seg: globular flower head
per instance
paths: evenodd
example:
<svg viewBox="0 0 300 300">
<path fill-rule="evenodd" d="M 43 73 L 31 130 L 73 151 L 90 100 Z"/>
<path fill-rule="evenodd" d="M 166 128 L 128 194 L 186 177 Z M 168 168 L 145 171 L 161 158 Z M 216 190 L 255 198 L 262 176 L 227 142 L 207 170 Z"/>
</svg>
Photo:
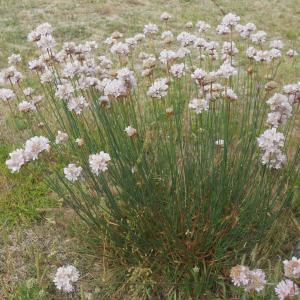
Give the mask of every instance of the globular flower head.
<svg viewBox="0 0 300 300">
<path fill-rule="evenodd" d="M 126 127 L 124 131 L 125 131 L 128 136 L 131 137 L 135 136 L 137 134 L 137 130 L 131 126 L 127 126 L 129 127 Z"/>
<path fill-rule="evenodd" d="M 64 168 L 64 172 L 65 176 L 69 181 L 74 182 L 78 180 L 79 176 L 80 176 L 82 171 L 82 167 L 77 167 L 76 164 L 69 164 L 68 166 Z"/>
<path fill-rule="evenodd" d="M 80 276 L 79 272 L 76 267 L 75 267 L 71 265 L 66 265 L 68 266 L 59 267 L 57 270 L 53 281 L 57 289 L 61 290 L 64 292 L 68 293 L 73 292 L 74 288 L 73 284 L 78 281 Z"/>
<path fill-rule="evenodd" d="M 289 278 L 293 278 L 297 279 L 300 278 L 300 259 L 294 257 L 293 256 L 291 260 L 285 260 L 283 261 L 284 269 L 284 275 Z"/>
<path fill-rule="evenodd" d="M 148 89 L 147 95 L 153 98 L 161 99 L 162 98 L 166 96 L 167 96 L 168 86 L 168 79 L 166 78 L 160 78 L 156 80 L 155 81 Z"/>
<path fill-rule="evenodd" d="M 26 141 L 24 150 L 24 154 L 26 159 L 26 161 L 35 160 L 37 159 L 39 154 L 44 151 L 48 151 L 50 150 L 50 146 L 48 138 L 41 136 L 35 136 Z"/>
<path fill-rule="evenodd" d="M 7 160 L 6 163 L 7 168 L 10 169 L 10 170 L 12 173 L 19 172 L 19 171 L 23 164 L 24 165 L 26 161 L 23 149 L 16 149 L 16 150 L 10 153 L 9 155 L 10 159 Z"/>
<path fill-rule="evenodd" d="M 92 171 L 95 175 L 99 175 L 100 172 L 105 172 L 108 168 L 108 163 L 111 159 L 110 155 L 109 154 L 102 151 L 99 153 L 95 154 L 91 154 L 89 157 L 89 164 Z"/>
<path fill-rule="evenodd" d="M 280 300 L 286 300 L 298 295 L 299 294 L 299 290 L 297 285 L 292 281 L 288 279 L 285 279 L 278 283 L 278 284 L 275 289 L 275 292 L 277 296 L 278 296 Z"/>
</svg>

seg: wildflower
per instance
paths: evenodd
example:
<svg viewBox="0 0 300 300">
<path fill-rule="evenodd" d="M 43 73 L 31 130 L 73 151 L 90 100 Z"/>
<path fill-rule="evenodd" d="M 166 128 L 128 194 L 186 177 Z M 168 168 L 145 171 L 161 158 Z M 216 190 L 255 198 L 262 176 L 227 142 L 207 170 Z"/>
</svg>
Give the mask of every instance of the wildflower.
<svg viewBox="0 0 300 300">
<path fill-rule="evenodd" d="M 126 96 L 128 92 L 128 88 L 127 88 L 125 83 L 124 80 L 120 79 L 112 79 L 114 80 L 109 80 L 105 86 L 104 91 L 104 95 L 110 97 L 116 98 L 124 96 Z"/>
<path fill-rule="evenodd" d="M 207 100 L 203 99 L 195 99 L 197 98 L 193 99 L 189 102 L 189 108 L 193 110 L 195 110 L 196 114 L 200 114 L 204 111 L 207 111 L 209 108 L 209 104 Z"/>
<path fill-rule="evenodd" d="M 281 49 L 285 46 L 284 45 L 282 41 L 280 40 L 274 40 L 270 42 L 270 48 Z"/>
<path fill-rule="evenodd" d="M 168 79 L 166 78 L 158 78 L 160 79 L 156 79 L 154 83 L 150 86 L 147 92 L 147 95 L 153 98 L 161 99 L 162 98 L 166 96 L 167 96 L 168 86 Z"/>
<path fill-rule="evenodd" d="M 160 19 L 163 21 L 168 21 L 171 17 L 171 15 L 169 13 L 165 12 L 161 14 Z"/>
<path fill-rule="evenodd" d="M 76 138 L 75 143 L 80 147 L 84 146 L 84 140 L 81 138 Z"/>
<path fill-rule="evenodd" d="M 212 27 L 209 24 L 201 20 L 200 20 L 196 23 L 196 27 L 197 27 L 199 32 L 202 33 L 207 31 Z"/>
<path fill-rule="evenodd" d="M 181 78 L 185 73 L 185 66 L 182 62 L 181 64 L 176 64 L 171 66 L 170 71 L 170 72 L 173 76 L 177 78 Z"/>
<path fill-rule="evenodd" d="M 293 57 L 297 56 L 298 55 L 297 51 L 293 49 L 289 49 L 286 53 L 286 55 L 292 58 Z"/>
<path fill-rule="evenodd" d="M 12 173 L 19 172 L 21 166 L 25 164 L 26 160 L 25 161 L 24 150 L 22 149 L 16 149 L 16 150 L 10 153 L 9 155 L 10 159 L 6 161 L 6 165 L 8 169 L 10 169 Z"/>
<path fill-rule="evenodd" d="M 284 124 L 291 115 L 292 111 L 292 107 L 287 96 L 277 93 L 276 93 L 266 102 L 270 107 L 270 108 L 273 112 L 273 114 L 269 114 L 268 116 L 268 120 L 267 122 L 272 125 L 277 127 L 280 124 Z M 277 119 L 275 123 L 275 118 L 277 115 Z"/>
<path fill-rule="evenodd" d="M 112 45 L 110 52 L 111 50 L 111 53 L 120 55 L 125 56 L 127 56 L 128 55 L 130 51 L 127 43 L 118 42 L 118 43 L 113 44 L 113 47 Z"/>
<path fill-rule="evenodd" d="M 207 72 L 202 69 L 199 68 L 197 69 L 193 72 L 191 76 L 192 78 L 192 79 L 196 80 L 199 84 L 203 83 L 203 82 L 207 75 Z"/>
<path fill-rule="evenodd" d="M 221 24 L 216 27 L 216 32 L 220 35 L 225 35 L 230 33 L 231 31 L 229 27 L 223 24 Z"/>
<path fill-rule="evenodd" d="M 51 36 L 53 35 L 42 35 L 38 41 L 37 40 L 37 44 L 38 48 L 42 49 L 46 51 L 48 50 L 46 49 L 52 49 L 54 48 L 56 44 L 55 39 Z"/>
<path fill-rule="evenodd" d="M 193 28 L 193 23 L 190 21 L 188 21 L 185 25 L 186 28 L 189 29 Z"/>
<path fill-rule="evenodd" d="M 132 137 L 136 135 L 137 131 L 136 129 L 130 126 L 129 126 L 124 129 L 126 130 L 124 130 L 129 137 Z"/>
<path fill-rule="evenodd" d="M 21 62 L 21 56 L 18 54 L 13 54 L 9 56 L 8 59 L 8 64 L 12 65 L 19 64 L 17 63 Z"/>
<path fill-rule="evenodd" d="M 232 26 L 232 27 L 237 25 L 240 20 L 240 17 L 232 13 L 228 13 L 228 14 L 224 16 L 221 23 L 226 26 Z"/>
<path fill-rule="evenodd" d="M 258 62 L 270 62 L 272 59 L 270 55 L 270 52 L 266 50 L 265 51 L 261 50 L 257 51 L 256 52 L 256 53 L 254 57 L 254 60 Z"/>
<path fill-rule="evenodd" d="M 179 58 L 183 58 L 188 55 L 190 54 L 190 50 L 189 49 L 185 47 L 183 47 L 179 48 L 176 52 L 176 56 Z"/>
<path fill-rule="evenodd" d="M 225 91 L 222 93 L 224 97 L 225 96 L 227 99 L 232 100 L 237 100 L 238 97 L 237 96 L 233 90 L 229 88 L 227 88 L 226 91 Z"/>
<path fill-rule="evenodd" d="M 172 32 L 170 31 L 164 31 L 163 33 L 162 31 L 161 38 L 166 44 L 172 43 L 170 42 L 173 42 L 174 38 L 174 36 Z"/>
<path fill-rule="evenodd" d="M 232 76 L 237 75 L 237 71 L 233 66 L 228 63 L 224 62 L 219 68 L 217 72 L 217 75 L 228 79 Z"/>
<path fill-rule="evenodd" d="M 235 27 L 235 30 L 240 33 L 240 36 L 244 38 L 246 38 L 250 37 L 251 33 L 252 32 L 256 30 L 256 25 L 252 23 L 248 23 L 244 25 L 237 24 Z"/>
<path fill-rule="evenodd" d="M 285 279 L 278 283 L 278 284 L 275 289 L 275 293 L 276 293 L 280 300 L 287 300 L 292 298 L 290 297 L 293 297 L 299 294 L 299 291 L 297 285 L 292 281 L 288 279 Z"/>
<path fill-rule="evenodd" d="M 205 48 L 207 44 L 207 41 L 203 38 L 196 38 L 194 42 L 194 47 L 200 50 L 206 49 Z"/>
<path fill-rule="evenodd" d="M 14 67 L 16 66 L 11 66 L 5 69 L 1 70 L 0 75 L 0 83 L 9 84 L 15 84 L 19 82 L 20 82 L 23 77 L 23 75 Z"/>
<path fill-rule="evenodd" d="M 233 266 L 230 272 L 230 276 L 234 285 L 237 286 L 244 286 L 248 285 L 249 281 L 249 277 L 248 275 L 250 271 L 248 267 L 242 265 L 238 265 L 234 267 Z"/>
<path fill-rule="evenodd" d="M 72 284 L 78 281 L 80 275 L 79 272 L 75 267 L 71 265 L 66 265 L 68 266 L 59 267 L 57 270 L 53 281 L 57 289 L 61 290 L 68 293 L 73 291 L 74 290 L 74 286 Z"/>
<path fill-rule="evenodd" d="M 284 275 L 287 277 L 292 278 L 296 278 L 294 279 L 300 278 L 300 259 L 297 258 L 293 256 L 291 260 L 285 260 L 283 261 L 284 269 Z"/>
<path fill-rule="evenodd" d="M 192 270 L 193 270 L 194 273 L 199 273 L 199 269 L 200 270 L 198 266 L 194 266 Z"/>
<path fill-rule="evenodd" d="M 65 176 L 69 181 L 73 182 L 77 181 L 82 171 L 82 168 L 80 167 L 78 167 L 74 164 L 69 164 L 65 169 L 64 167 L 64 172 Z"/>
<path fill-rule="evenodd" d="M 26 161 L 35 160 L 37 159 L 39 154 L 44 151 L 49 151 L 50 149 L 49 141 L 48 138 L 41 136 L 35 136 L 26 141 L 24 151 L 24 155 L 26 159 Z"/>
<path fill-rule="evenodd" d="M 131 49 L 135 49 L 134 48 L 137 44 L 137 42 L 135 38 L 133 37 L 129 38 L 127 38 L 126 37 L 125 42 Z"/>
<path fill-rule="evenodd" d="M 77 115 L 80 115 L 82 113 L 83 109 L 89 105 L 85 98 L 82 96 L 78 96 L 80 97 L 72 97 L 68 102 L 68 108 L 70 111 L 74 111 Z"/>
<path fill-rule="evenodd" d="M 273 60 L 281 57 L 281 51 L 279 49 L 273 48 L 270 50 L 269 51 L 269 55 L 271 60 Z"/>
<path fill-rule="evenodd" d="M 145 35 L 141 33 L 139 33 L 135 35 L 134 38 L 137 42 L 140 42 L 144 40 L 145 39 Z"/>
<path fill-rule="evenodd" d="M 256 33 L 251 35 L 250 38 L 251 41 L 256 44 L 260 44 L 264 43 L 266 39 L 267 33 L 263 31 L 257 31 Z"/>
<path fill-rule="evenodd" d="M 254 58 L 256 55 L 257 51 L 254 47 L 251 47 L 247 48 L 246 52 L 246 56 L 251 59 L 255 59 Z"/>
<path fill-rule="evenodd" d="M 161 51 L 160 54 L 159 60 L 164 64 L 168 64 L 174 62 L 172 61 L 176 60 L 177 56 L 176 52 L 175 52 L 171 50 L 165 50 L 165 49 Z"/>
<path fill-rule="evenodd" d="M 21 101 L 23 102 L 19 103 L 18 108 L 20 112 L 31 112 L 36 111 L 36 109 L 35 105 L 27 101 Z"/>
<path fill-rule="evenodd" d="M 245 286 L 245 290 L 249 291 L 254 290 L 257 292 L 258 292 L 262 291 L 266 283 L 265 274 L 261 269 L 254 269 L 256 270 L 251 270 L 249 271 L 247 277 L 248 275 L 249 280 L 248 284 Z"/>
<path fill-rule="evenodd" d="M 34 70 L 39 72 L 43 72 L 44 71 L 46 66 L 45 65 L 45 64 L 42 59 L 35 59 L 33 60 L 28 62 L 28 67 L 30 70 Z"/>
<path fill-rule="evenodd" d="M 181 43 L 181 46 L 185 47 L 190 45 L 193 44 L 196 39 L 196 35 L 195 37 L 193 34 L 186 32 L 181 32 L 177 37 L 177 41 Z"/>
<path fill-rule="evenodd" d="M 57 85 L 57 89 L 55 93 L 55 96 L 62 100 L 66 100 L 70 99 L 73 95 L 74 91 L 74 89 L 71 83 L 72 82 L 67 81 L 63 81 L 62 84 Z"/>
<path fill-rule="evenodd" d="M 225 57 L 226 59 L 226 55 L 233 56 L 239 52 L 237 48 L 236 47 L 234 42 L 225 42 L 224 41 L 223 46 L 221 51 L 224 56 L 225 54 Z"/>
<path fill-rule="evenodd" d="M 284 145 L 284 141 L 285 139 L 283 134 L 279 132 L 278 133 L 276 128 L 271 128 L 273 129 L 268 129 L 258 138 L 257 139 L 258 145 L 261 149 L 263 152 L 261 159 L 263 165 L 267 165 L 268 167 L 278 169 L 282 167 L 282 165 L 286 160 L 286 156 L 282 153 L 282 149 Z"/>
<path fill-rule="evenodd" d="M 24 95 L 29 97 L 30 96 L 33 94 L 34 91 L 35 90 L 30 87 L 28 87 L 24 89 L 23 90 Z"/>
<path fill-rule="evenodd" d="M 53 31 L 52 26 L 48 23 L 44 23 L 40 25 L 36 28 L 36 29 L 28 34 L 27 40 L 30 42 L 36 42 L 40 40 L 42 36 L 50 35 Z"/>
<path fill-rule="evenodd" d="M 108 163 L 111 159 L 110 155 L 102 151 L 99 153 L 90 155 L 89 158 L 89 164 L 92 171 L 95 175 L 99 175 L 100 172 L 105 172 L 108 168 Z"/>
<path fill-rule="evenodd" d="M 60 131 L 58 131 L 55 141 L 56 144 L 61 144 L 65 143 L 68 139 L 68 134 Z"/>
<path fill-rule="evenodd" d="M 158 31 L 158 26 L 156 24 L 150 23 L 148 25 L 147 23 L 144 27 L 144 34 L 147 35 L 152 35 L 157 33 Z"/>
<path fill-rule="evenodd" d="M 107 107 L 105 106 L 109 105 L 109 100 L 108 96 L 101 96 L 99 99 L 99 103 L 101 107 Z"/>
<path fill-rule="evenodd" d="M 11 100 L 15 98 L 15 95 L 13 91 L 9 89 L 3 88 L 1 89 L 0 90 L 0 99 L 4 101 L 8 101 Z"/>
<path fill-rule="evenodd" d="M 223 139 L 219 139 L 215 141 L 215 145 L 219 146 L 223 146 L 224 144 L 224 140 Z"/>
<path fill-rule="evenodd" d="M 124 81 L 125 85 L 126 85 L 127 89 L 132 90 L 135 86 L 136 88 L 137 83 L 134 74 L 134 72 L 127 68 L 122 68 L 117 71 L 117 78 Z"/>
</svg>

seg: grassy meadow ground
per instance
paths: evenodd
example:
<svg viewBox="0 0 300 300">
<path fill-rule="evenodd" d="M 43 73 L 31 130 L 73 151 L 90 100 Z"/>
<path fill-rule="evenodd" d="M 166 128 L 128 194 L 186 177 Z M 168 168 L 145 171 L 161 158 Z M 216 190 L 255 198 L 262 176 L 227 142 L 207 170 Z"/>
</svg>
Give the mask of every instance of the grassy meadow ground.
<svg viewBox="0 0 300 300">
<path fill-rule="evenodd" d="M 85 228 L 64 205 L 48 188 L 42 176 L 44 170 L 36 169 L 36 176 L 28 177 L 21 174 L 13 175 L 8 172 L 4 164 L 8 154 L 24 138 L 17 133 L 11 134 L 12 121 L 6 117 L 1 107 L 0 112 L 0 299 L 64 299 L 62 295 L 56 293 L 49 279 L 55 270 L 63 262 L 76 263 L 85 272 L 81 282 L 80 299 L 100 299 L 101 287 L 109 276 L 106 263 L 97 257 L 97 237 L 89 241 L 85 240 Z M 172 14 L 174 26 L 179 27 L 188 21 L 205 20 L 216 25 L 223 13 L 234 12 L 240 16 L 243 23 L 254 22 L 260 30 L 264 30 L 272 36 L 288 41 L 299 51 L 300 39 L 299 29 L 300 19 L 300 9 L 299 0 L 181 0 L 124 0 L 14 0 L 0 0 L 0 68 L 5 67 L 10 53 L 19 53 L 25 58 L 33 55 L 33 48 L 26 40 L 27 33 L 43 22 L 50 22 L 55 29 L 54 36 L 58 42 L 71 41 L 95 40 L 99 42 L 116 30 L 122 32 L 127 36 L 142 29 L 144 24 L 152 21 L 157 23 L 161 13 L 166 11 Z M 287 240 L 287 236 L 300 236 L 300 227 L 297 221 L 297 210 L 288 227 L 281 229 L 279 240 Z M 289 252 L 289 243 L 282 249 Z"/>
</svg>

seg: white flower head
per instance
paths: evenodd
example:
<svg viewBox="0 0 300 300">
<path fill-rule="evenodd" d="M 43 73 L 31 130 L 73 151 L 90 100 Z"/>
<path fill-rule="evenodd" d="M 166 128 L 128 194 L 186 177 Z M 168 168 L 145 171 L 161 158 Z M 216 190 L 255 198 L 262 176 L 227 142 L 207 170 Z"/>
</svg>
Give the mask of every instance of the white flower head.
<svg viewBox="0 0 300 300">
<path fill-rule="evenodd" d="M 270 42 L 270 48 L 281 49 L 285 46 L 284 45 L 282 41 L 280 40 L 274 40 Z"/>
<path fill-rule="evenodd" d="M 293 49 L 289 49 L 286 53 L 286 55 L 292 58 L 293 57 L 297 56 L 298 55 L 297 51 Z"/>
<path fill-rule="evenodd" d="M 73 284 L 78 281 L 80 276 L 79 271 L 75 267 L 71 265 L 66 265 L 68 266 L 59 267 L 57 270 L 53 281 L 57 289 L 61 290 L 67 293 L 73 292 L 74 288 Z"/>
<path fill-rule="evenodd" d="M 61 144 L 65 143 L 68 139 L 68 134 L 64 132 L 60 131 L 59 130 L 56 136 L 55 143 L 57 144 Z"/>
<path fill-rule="evenodd" d="M 108 168 L 108 163 L 111 159 L 110 155 L 102 151 L 99 153 L 95 154 L 91 154 L 89 157 L 89 164 L 92 171 L 95 175 L 99 175 L 100 172 L 105 172 Z"/>
<path fill-rule="evenodd" d="M 76 164 L 69 164 L 68 166 L 64 168 L 64 172 L 65 176 L 69 181 L 74 182 L 78 180 L 79 176 L 80 176 L 82 171 L 82 167 L 77 167 Z"/>
<path fill-rule="evenodd" d="M 26 141 L 24 150 L 24 154 L 26 159 L 26 161 L 35 160 L 37 159 L 39 154 L 44 151 L 49 151 L 50 149 L 49 141 L 48 138 L 41 136 L 35 136 Z"/>
<path fill-rule="evenodd" d="M 224 140 L 223 139 L 219 139 L 215 141 L 215 145 L 219 146 L 223 146 L 224 144 Z"/>
<path fill-rule="evenodd" d="M 285 279 L 278 283 L 278 284 L 275 289 L 275 292 L 277 296 L 278 296 L 280 300 L 284 300 L 291 299 L 291 297 L 297 296 L 299 294 L 299 290 L 297 285 L 292 281 L 288 279 Z"/>
<path fill-rule="evenodd" d="M 16 150 L 10 153 L 9 155 L 10 159 L 6 161 L 6 165 L 7 167 L 12 173 L 19 172 L 20 169 L 22 165 L 24 165 L 26 161 L 25 159 L 24 150 L 22 149 L 16 149 Z"/>
<path fill-rule="evenodd" d="M 131 137 L 135 136 L 137 134 L 137 130 L 131 126 L 127 126 L 129 127 L 126 127 L 124 131 L 125 131 L 128 136 Z"/>
<path fill-rule="evenodd" d="M 249 271 L 247 277 L 248 275 L 249 280 L 248 284 L 245 286 L 245 290 L 248 291 L 254 290 L 257 292 L 259 292 L 263 290 L 266 283 L 265 274 L 261 269 L 257 269 Z"/>
<path fill-rule="evenodd" d="M 81 138 L 76 138 L 75 142 L 79 147 L 83 147 L 84 145 L 84 140 Z"/>
<path fill-rule="evenodd" d="M 203 99 L 199 99 L 195 98 L 196 99 L 192 99 L 189 103 L 189 108 L 195 111 L 197 115 L 198 114 L 201 114 L 203 111 L 207 111 L 209 108 L 209 102 L 207 100 Z"/>
<path fill-rule="evenodd" d="M 300 259 L 294 257 L 293 256 L 291 260 L 285 260 L 283 261 L 284 269 L 284 275 L 289 278 L 296 278 L 294 279 L 300 278 Z"/>
<path fill-rule="evenodd" d="M 70 111 L 74 111 L 77 115 L 80 115 L 82 113 L 83 109 L 89 105 L 85 98 L 86 97 L 80 96 L 76 97 L 72 97 L 68 102 L 68 108 Z"/>
<path fill-rule="evenodd" d="M 207 31 L 212 27 L 209 24 L 201 20 L 200 20 L 196 23 L 196 27 L 197 27 L 199 32 L 202 33 Z"/>
<path fill-rule="evenodd" d="M 226 26 L 236 26 L 240 20 L 240 17 L 232 13 L 228 13 L 228 14 L 224 16 L 222 20 L 222 24 L 224 24 Z"/>
<path fill-rule="evenodd" d="M 182 64 L 176 64 L 172 65 L 170 69 L 170 73 L 175 77 L 178 78 L 182 78 L 180 77 L 184 76 L 186 67 L 185 67 L 184 63 L 180 63 Z"/>
<path fill-rule="evenodd" d="M 147 35 L 152 35 L 158 33 L 158 26 L 156 24 L 150 23 L 148 25 L 147 23 L 144 27 L 144 34 Z"/>
<path fill-rule="evenodd" d="M 21 56 L 18 54 L 13 54 L 9 56 L 8 59 L 8 64 L 13 65 L 15 65 L 21 62 Z"/>
<path fill-rule="evenodd" d="M 233 266 L 230 272 L 230 276 L 232 281 L 235 286 L 244 286 L 248 285 L 249 281 L 249 277 L 248 275 L 250 271 L 248 267 L 246 266 L 240 265 L 238 265 L 234 267 Z"/>
<path fill-rule="evenodd" d="M 23 101 L 19 103 L 18 108 L 20 112 L 31 112 L 36 111 L 36 108 L 34 104 L 27 101 Z"/>
<path fill-rule="evenodd" d="M 251 41 L 256 44 L 261 44 L 265 42 L 267 35 L 267 33 L 263 31 L 257 31 L 257 32 L 251 35 L 250 38 Z"/>
<path fill-rule="evenodd" d="M 9 89 L 3 88 L 1 89 L 0 90 L 0 99 L 6 102 L 7 101 L 11 100 L 15 98 L 15 95 L 13 91 Z"/>
<path fill-rule="evenodd" d="M 160 19 L 163 21 L 168 21 L 171 17 L 171 15 L 169 13 L 165 12 L 161 14 Z"/>
<path fill-rule="evenodd" d="M 150 86 L 147 92 L 147 95 L 153 98 L 161 99 L 162 98 L 166 96 L 167 96 L 168 88 L 168 79 L 166 78 L 158 78 L 160 79 L 156 79 L 154 83 Z"/>
</svg>

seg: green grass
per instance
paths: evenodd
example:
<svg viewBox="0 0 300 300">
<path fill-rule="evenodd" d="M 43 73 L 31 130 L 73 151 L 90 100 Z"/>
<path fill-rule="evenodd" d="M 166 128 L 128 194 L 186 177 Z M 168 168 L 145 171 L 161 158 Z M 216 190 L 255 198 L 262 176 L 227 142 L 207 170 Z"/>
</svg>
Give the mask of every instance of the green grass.
<svg viewBox="0 0 300 300">
<path fill-rule="evenodd" d="M 12 148 L 5 145 L 0 145 L 0 204 L 0 225 L 12 226 L 20 222 L 26 223 L 39 220 L 41 217 L 40 208 L 47 208 L 56 207 L 58 202 L 51 192 L 49 188 L 43 180 L 42 174 L 44 170 L 37 169 L 35 175 L 23 174 L 10 174 L 5 165 L 5 161 Z"/>
</svg>

